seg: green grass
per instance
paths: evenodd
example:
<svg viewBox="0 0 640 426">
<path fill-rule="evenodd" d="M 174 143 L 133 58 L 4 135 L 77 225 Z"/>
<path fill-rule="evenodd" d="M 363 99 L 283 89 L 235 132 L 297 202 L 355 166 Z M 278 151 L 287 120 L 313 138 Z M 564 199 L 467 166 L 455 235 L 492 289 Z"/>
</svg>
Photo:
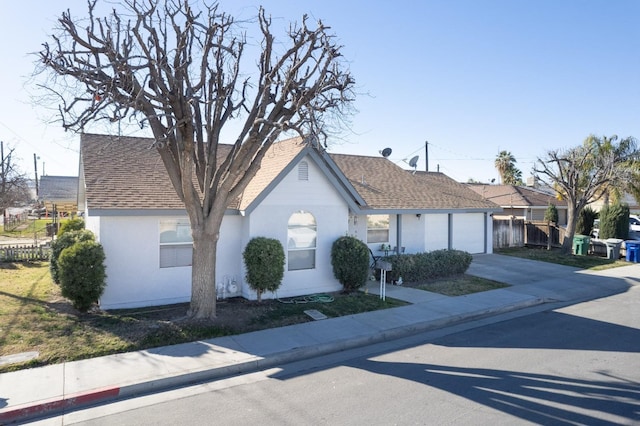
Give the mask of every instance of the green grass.
<svg viewBox="0 0 640 426">
<path fill-rule="evenodd" d="M 586 256 L 569 254 L 564 254 L 558 249 L 546 250 L 546 248 L 531 248 L 523 247 L 521 248 L 508 248 L 495 250 L 495 254 L 500 254 L 553 263 L 585 269 L 598 270 L 606 269 L 630 265 L 624 260 L 610 260 L 603 257 L 591 255 Z"/>
<path fill-rule="evenodd" d="M 349 294 L 332 294 L 334 300 L 330 303 L 311 302 L 307 303 L 284 303 L 274 300 L 260 302 L 232 299 L 218 302 L 218 319 L 211 321 L 190 321 L 186 319 L 187 304 L 137 309 L 81 314 L 74 310 L 68 301 L 61 297 L 59 287 L 51 282 L 48 263 L 30 263 L 0 264 L 0 356 L 38 350 L 40 357 L 30 362 L 0 366 L 0 373 L 25 368 L 191 341 L 241 333 L 311 321 L 303 311 L 316 308 L 330 318 L 399 306 L 406 304 L 388 297 L 384 302 L 378 296 L 357 292 Z M 519 248 L 499 250 L 496 253 L 561 264 L 586 269 L 600 269 L 628 265 L 626 261 L 612 261 L 602 257 L 563 255 L 557 250 Z M 504 287 L 504 284 L 467 275 L 410 285 L 418 288 L 451 296 L 455 296 Z"/>
<path fill-rule="evenodd" d="M 455 276 L 432 281 L 415 285 L 414 287 L 419 289 L 454 297 L 469 294 L 508 287 L 510 285 L 470 275 L 463 274 Z"/>
<path fill-rule="evenodd" d="M 0 373 L 25 368 L 192 341 L 253 331 L 309 321 L 312 319 L 303 312 L 307 309 L 317 309 L 330 317 L 335 317 L 405 305 L 407 303 L 388 298 L 383 302 L 378 296 L 357 292 L 349 294 L 332 294 L 335 299 L 332 303 L 282 303 L 271 299 L 260 303 L 238 299 L 218 302 L 218 319 L 211 321 L 190 321 L 186 319 L 187 304 L 148 308 L 82 314 L 74 310 L 68 301 L 60 296 L 59 287 L 51 282 L 48 263 L 0 264 L 0 356 L 38 350 L 40 356 L 35 360 L 20 364 L 0 365 Z"/>
<path fill-rule="evenodd" d="M 48 223 L 52 223 L 52 219 L 28 219 L 17 226 L 5 227 L 4 226 L 0 227 L 3 236 L 14 238 L 36 238 L 41 239 L 46 237 L 46 226 Z"/>
</svg>

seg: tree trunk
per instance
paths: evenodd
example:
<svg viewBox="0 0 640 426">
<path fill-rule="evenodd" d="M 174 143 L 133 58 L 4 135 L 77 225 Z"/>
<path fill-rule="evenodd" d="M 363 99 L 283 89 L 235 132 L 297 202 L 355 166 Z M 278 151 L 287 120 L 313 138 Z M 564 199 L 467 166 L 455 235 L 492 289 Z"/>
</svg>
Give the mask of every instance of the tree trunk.
<svg viewBox="0 0 640 426">
<path fill-rule="evenodd" d="M 547 234 L 548 238 L 547 239 L 547 250 L 551 250 L 551 245 L 552 243 L 551 238 L 552 240 L 551 223 L 549 222 L 547 222 L 548 233 Z"/>
<path fill-rule="evenodd" d="M 189 311 L 189 316 L 196 318 L 215 318 L 216 314 L 216 289 L 215 280 L 217 239 L 205 232 L 197 232 L 193 231 L 193 238 L 192 280 L 192 288 L 191 303 Z"/>
<path fill-rule="evenodd" d="M 569 202 L 568 204 L 567 219 L 567 226 L 564 238 L 562 245 L 562 253 L 567 254 L 571 254 L 573 247 L 573 239 L 575 232 L 576 224 L 577 220 L 576 207 Z"/>
</svg>

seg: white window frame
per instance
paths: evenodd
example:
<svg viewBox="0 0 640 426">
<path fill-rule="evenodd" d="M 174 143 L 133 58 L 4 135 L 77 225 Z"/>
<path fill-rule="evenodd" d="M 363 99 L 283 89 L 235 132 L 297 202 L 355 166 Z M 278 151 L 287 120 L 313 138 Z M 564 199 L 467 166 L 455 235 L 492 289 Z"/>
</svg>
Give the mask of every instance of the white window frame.
<svg viewBox="0 0 640 426">
<path fill-rule="evenodd" d="M 367 243 L 384 243 L 386 244 L 390 242 L 390 215 L 377 214 L 375 215 L 367 215 Z"/>
<path fill-rule="evenodd" d="M 317 221 L 312 213 L 305 211 L 300 211 L 292 214 L 288 220 L 287 237 L 287 262 L 289 271 L 308 270 L 316 268 L 317 232 Z"/>
<path fill-rule="evenodd" d="M 190 223 L 188 219 L 162 219 L 159 223 L 159 268 L 183 267 L 192 266 L 193 241 L 192 240 Z"/>
</svg>

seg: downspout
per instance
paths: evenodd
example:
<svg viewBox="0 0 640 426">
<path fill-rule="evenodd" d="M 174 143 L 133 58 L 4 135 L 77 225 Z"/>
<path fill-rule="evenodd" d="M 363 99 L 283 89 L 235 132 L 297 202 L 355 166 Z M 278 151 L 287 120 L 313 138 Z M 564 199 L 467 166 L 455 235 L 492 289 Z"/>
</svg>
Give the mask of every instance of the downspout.
<svg viewBox="0 0 640 426">
<path fill-rule="evenodd" d="M 396 254 L 399 254 L 401 250 L 402 244 L 402 222 L 401 215 L 397 213 L 396 218 L 396 224 L 397 230 L 396 241 L 396 245 L 397 251 L 396 249 Z"/>
<path fill-rule="evenodd" d="M 448 249 L 452 251 L 453 235 L 453 214 L 449 212 L 448 217 Z"/>
<path fill-rule="evenodd" d="M 489 216 L 487 212 L 485 212 L 484 215 L 484 254 L 488 253 L 488 224 Z"/>
</svg>

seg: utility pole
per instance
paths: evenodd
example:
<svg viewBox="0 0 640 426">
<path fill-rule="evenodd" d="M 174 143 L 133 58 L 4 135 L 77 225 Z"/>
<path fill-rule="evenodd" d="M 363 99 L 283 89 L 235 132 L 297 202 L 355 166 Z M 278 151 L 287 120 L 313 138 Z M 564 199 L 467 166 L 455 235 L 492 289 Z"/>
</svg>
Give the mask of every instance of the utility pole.
<svg viewBox="0 0 640 426">
<path fill-rule="evenodd" d="M 35 176 L 35 180 L 36 198 L 39 194 L 38 181 L 37 162 L 37 157 L 35 153 L 34 154 L 34 164 Z"/>
</svg>

